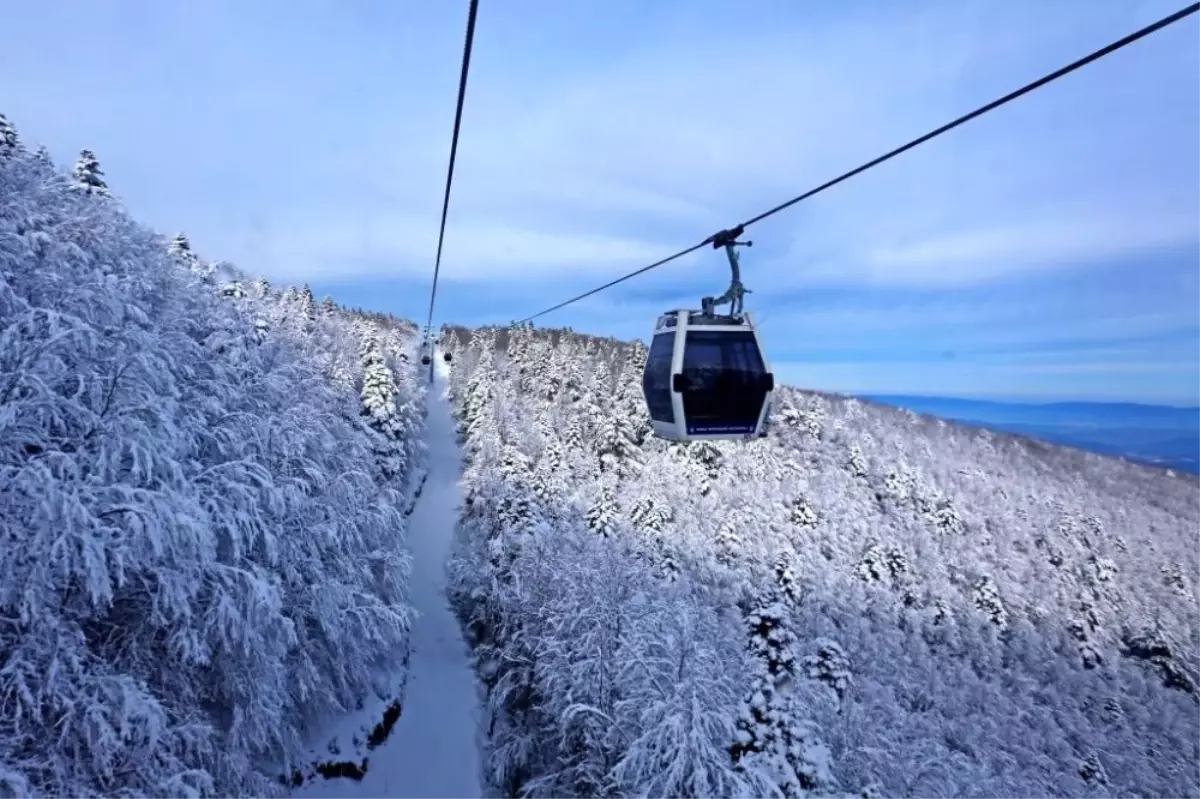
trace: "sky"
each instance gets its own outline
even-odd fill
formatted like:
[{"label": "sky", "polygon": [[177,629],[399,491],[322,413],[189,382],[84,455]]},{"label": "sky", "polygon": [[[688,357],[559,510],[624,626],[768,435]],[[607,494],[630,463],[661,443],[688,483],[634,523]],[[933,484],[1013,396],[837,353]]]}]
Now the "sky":
[{"label": "sky", "polygon": [[[481,0],[434,323],[489,324],[523,318],[732,226],[1177,9],[1183,0],[861,0],[852,4],[829,0]],[[1080,399],[1200,404],[1200,27],[1195,16],[748,229],[742,276],[773,368],[782,382],[831,391],[1047,400]],[[195,3],[119,0],[83,7],[68,0],[9,0],[0,32],[0,106],[28,144],[43,144],[68,169],[82,147],[95,150],[112,189],[134,216],[164,233],[186,232],[201,256],[229,261],[278,285],[309,283],[317,295],[425,322],[468,3],[382,0],[213,0]],[[657,314],[723,292],[729,280],[723,255],[708,248],[536,321],[597,334],[647,338]]]}]

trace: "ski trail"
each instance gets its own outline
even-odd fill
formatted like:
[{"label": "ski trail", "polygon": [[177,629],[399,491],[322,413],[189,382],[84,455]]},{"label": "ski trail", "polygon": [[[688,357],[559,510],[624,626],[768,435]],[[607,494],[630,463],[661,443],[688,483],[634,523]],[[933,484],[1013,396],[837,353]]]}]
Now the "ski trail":
[{"label": "ski trail", "polygon": [[304,785],[294,796],[331,797],[480,797],[479,719],[481,696],[460,627],[447,603],[445,567],[452,543],[461,498],[458,484],[461,458],[445,386],[446,368],[439,355],[436,370],[439,376],[428,392],[427,440],[430,448],[427,481],[408,522],[408,540],[414,558],[409,596],[419,615],[411,631],[411,655],[401,714],[385,743],[368,752],[368,767],[361,781],[346,779],[317,779]]}]

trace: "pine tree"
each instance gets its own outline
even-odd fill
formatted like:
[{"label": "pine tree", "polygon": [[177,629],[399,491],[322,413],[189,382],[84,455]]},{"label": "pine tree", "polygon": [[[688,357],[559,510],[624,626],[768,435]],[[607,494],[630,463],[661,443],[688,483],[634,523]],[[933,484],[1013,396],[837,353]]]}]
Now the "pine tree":
[{"label": "pine tree", "polygon": [[664,530],[674,517],[673,511],[665,499],[655,494],[645,494],[632,503],[628,511],[628,518],[641,535],[643,550],[639,553],[639,557],[649,561],[655,568],[659,576],[668,582],[674,582],[678,577],[680,569],[677,559],[664,535]]},{"label": "pine tree", "polygon": [[1079,767],[1079,774],[1081,778],[1091,786],[1107,786],[1109,782],[1109,777],[1097,752],[1091,751],[1081,763]]},{"label": "pine tree", "polygon": [[90,194],[94,194],[102,196],[108,196],[109,192],[97,159],[94,153],[87,149],[80,151],[80,156],[73,173],[75,185],[78,189]]},{"label": "pine tree", "polygon": [[168,246],[168,252],[171,256],[176,258],[190,266],[196,262],[197,257],[191,250],[190,242],[184,233],[180,232],[175,235]]},{"label": "pine tree", "polygon": [[403,436],[403,425],[396,412],[396,401],[397,388],[391,371],[385,362],[378,338],[373,337],[363,360],[364,375],[361,396],[363,413],[379,435],[375,450],[384,479],[392,480],[403,476],[406,467]]},{"label": "pine tree", "polygon": [[561,391],[573,406],[584,399],[583,382],[579,357],[570,357],[563,365]]},{"label": "pine tree", "polygon": [[855,477],[864,478],[869,474],[865,457],[859,445],[856,443],[851,445],[848,457],[848,466],[851,472]]},{"label": "pine tree", "polygon": [[563,439],[565,446],[573,450],[577,450],[583,448],[585,444],[585,439],[582,421],[579,414],[573,413],[568,421]]},{"label": "pine tree", "polygon": [[545,468],[550,472],[555,473],[559,472],[565,463],[565,459],[562,448],[557,439],[551,439],[546,444],[541,454],[540,463],[545,465]]},{"label": "pine tree", "polygon": [[611,394],[612,390],[612,376],[611,369],[607,361],[602,358],[596,358],[593,376],[593,391],[596,398],[603,400],[608,398]]},{"label": "pine tree", "polygon": [[740,555],[743,545],[742,540],[733,522],[725,520],[718,528],[715,539],[717,560],[724,565],[731,568],[735,567]]},{"label": "pine tree", "polygon": [[724,458],[722,453],[713,442],[701,440],[688,445],[686,452],[688,457],[704,467],[705,473],[710,480],[716,479],[720,473]]},{"label": "pine tree", "polygon": [[630,520],[638,527],[650,533],[661,533],[666,525],[673,520],[674,514],[670,506],[661,496],[653,495],[645,495],[634,502],[629,511]]},{"label": "pine tree", "polygon": [[774,566],[774,573],[778,589],[785,600],[794,607],[800,604],[802,598],[798,581],[793,565],[792,558],[788,552],[781,552],[776,559]]},{"label": "pine tree", "polygon": [[271,329],[269,321],[259,317],[254,320],[255,339],[258,344],[264,344],[267,340]]},{"label": "pine tree", "polygon": [[835,641],[828,639],[817,640],[817,652],[804,658],[802,662],[807,677],[829,685],[835,692],[839,699],[843,699],[851,681],[851,673],[847,656],[841,646]]},{"label": "pine tree", "polygon": [[987,615],[990,621],[1002,629],[1007,629],[1009,621],[1009,615],[1000,596],[996,585],[990,576],[985,575],[979,578],[973,585],[973,597],[975,606]]},{"label": "pine tree", "polygon": [[601,414],[598,422],[595,439],[596,451],[599,457],[602,470],[623,473],[639,468],[640,462],[638,457],[640,451],[632,439],[632,435],[623,418],[611,412]]},{"label": "pine tree", "polygon": [[820,740],[813,725],[805,721],[791,691],[798,670],[794,654],[795,637],[788,625],[786,608],[776,599],[775,592],[767,591],[756,599],[744,618],[750,634],[747,649],[751,653],[754,673],[736,725],[736,738],[729,751],[736,768],[743,768],[745,759],[752,757],[760,760],[786,797],[799,797],[816,788],[832,783],[829,765],[830,751]]},{"label": "pine tree", "polygon": [[557,451],[557,444],[551,443],[545,448],[532,473],[529,484],[532,494],[541,505],[544,515],[553,516],[560,502],[559,498],[566,490],[558,467],[561,462],[561,453]]},{"label": "pine tree", "polygon": [[673,583],[678,579],[680,572],[680,568],[675,557],[671,551],[664,546],[660,550],[660,558],[658,566],[658,575],[668,583]]},{"label": "pine tree", "polygon": [[503,449],[500,465],[500,472],[506,483],[513,485],[519,485],[528,474],[531,465],[529,459],[516,447],[510,444],[506,444]]},{"label": "pine tree", "polygon": [[168,246],[168,255],[185,268],[199,275],[207,281],[211,281],[216,271],[216,264],[205,264],[192,249],[189,241],[185,234],[177,233]]},{"label": "pine tree", "polygon": [[907,557],[896,547],[884,547],[877,542],[871,542],[853,571],[856,575],[867,582],[880,582],[895,587],[910,568]]},{"label": "pine tree", "polygon": [[300,293],[300,302],[301,312],[304,318],[308,320],[315,320],[316,316],[316,304],[314,296],[309,285],[305,282]]},{"label": "pine tree", "polygon": [[266,278],[257,278],[251,282],[253,290],[253,296],[257,299],[264,300],[269,298],[271,290],[271,284]]},{"label": "pine tree", "polygon": [[[371,324],[364,319],[356,318],[354,325],[354,332],[358,342],[358,352],[360,361],[364,361],[373,347],[377,346],[377,331]],[[293,291],[290,287],[287,292]]]},{"label": "pine tree", "polygon": [[223,296],[235,299],[241,299],[246,296],[244,288],[240,281],[230,281],[221,287],[220,292]]},{"label": "pine tree", "polygon": [[633,444],[640,447],[646,440],[651,431],[651,425],[645,402],[642,386],[642,368],[628,361],[619,378],[614,403],[615,411],[621,419]]},{"label": "pine tree", "polygon": [[789,504],[789,510],[790,520],[793,525],[804,528],[808,528],[815,527],[819,520],[815,511],[805,496],[801,495],[794,498]]},{"label": "pine tree", "polygon": [[591,531],[605,538],[611,537],[615,533],[618,515],[618,508],[612,486],[606,483],[602,486],[600,494],[589,508],[586,515],[588,527]]},{"label": "pine tree", "polygon": [[[535,517],[535,513],[524,485],[518,486],[509,486],[509,492],[500,503],[497,517],[502,530],[515,532],[526,529]],[[511,551],[511,544],[509,555],[515,555],[516,551]]]},{"label": "pine tree", "polygon": [[19,141],[16,129],[7,119],[3,114],[0,114],[0,157],[8,157],[14,155],[18,149],[19,145]]}]

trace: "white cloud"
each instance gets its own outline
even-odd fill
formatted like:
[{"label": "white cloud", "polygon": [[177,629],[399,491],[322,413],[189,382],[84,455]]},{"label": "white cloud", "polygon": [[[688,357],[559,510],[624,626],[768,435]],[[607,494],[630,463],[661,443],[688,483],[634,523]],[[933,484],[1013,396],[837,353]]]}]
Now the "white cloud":
[{"label": "white cloud", "polygon": [[[648,262],[664,256],[663,246],[629,237],[531,230],[507,225],[480,223],[448,224],[443,256],[443,277],[448,280],[543,280],[586,276],[600,278],[629,263]],[[269,275],[294,281],[372,276],[429,275],[436,253],[437,227],[423,218],[378,216],[350,220],[333,220],[280,234],[263,236],[257,245],[254,259]]]},{"label": "white cloud", "polygon": [[1088,373],[1105,375],[1118,374],[1154,374],[1166,372],[1197,374],[1197,363],[1187,361],[1112,361],[1082,362],[1069,360],[1052,363],[1014,364],[999,365],[993,368],[1002,371],[1021,373],[1042,373],[1069,374]]},{"label": "white cloud", "polygon": [[1140,297],[1132,286],[1118,306],[1097,288],[1079,290],[1068,305],[1059,292],[1027,292],[998,296],[934,293],[915,301],[895,301],[886,296],[874,299],[861,296],[812,308],[798,307],[769,308],[759,313],[766,335],[773,337],[778,331],[800,347],[820,349],[854,346],[881,349],[923,343],[924,349],[936,342],[945,351],[986,347],[1028,347],[1068,341],[1077,344],[1169,334],[1200,325],[1200,308],[1184,302],[1169,308],[1157,307],[1153,297]]},{"label": "white cloud", "polygon": [[[459,153],[447,246],[463,278],[541,279],[545,262],[605,264],[613,277],[681,248],[733,221],[738,213],[781,195],[831,164],[876,149],[889,141],[885,125],[916,119],[910,98],[935,86],[946,59],[962,61],[961,43],[938,48],[908,48],[894,41],[898,34],[936,44],[937,31],[921,31],[935,21],[925,13],[836,21],[831,27],[779,29],[765,34],[758,25],[732,27],[721,34],[719,58],[711,49],[716,40],[694,39],[655,42],[653,47],[627,49],[584,68],[589,54],[545,67],[536,86],[514,81],[501,63],[477,60]],[[365,174],[361,156],[342,158],[368,202],[340,203],[341,191],[318,204],[303,196],[296,202],[321,210],[274,226],[260,239],[267,253],[287,253],[294,261],[272,256],[273,268],[318,273],[313,249],[343,277],[384,268],[371,260],[425,256],[425,247],[410,244],[436,236],[436,216],[415,209],[436,209],[445,154],[444,130],[430,128],[427,143],[408,141],[404,151],[379,151],[383,139],[369,126],[355,135],[374,149],[379,166]],[[386,205],[413,219],[394,220],[380,206]]]},{"label": "white cloud", "polygon": [[1196,363],[1176,361],[1115,361],[1080,363],[1065,359],[1061,362],[1030,364],[981,364],[935,363],[917,361],[876,363],[779,361],[772,364],[777,378],[786,384],[850,394],[887,393],[971,397],[1023,397],[1034,399],[1088,398],[1101,401],[1142,401],[1176,403],[1195,403]]},{"label": "white cloud", "polygon": [[1159,217],[1132,219],[1106,219],[1097,215],[1079,219],[1030,220],[1027,224],[954,232],[908,246],[876,249],[868,254],[870,265],[879,269],[874,274],[885,275],[888,268],[921,270],[915,273],[926,280],[954,282],[956,271],[985,277],[1008,270],[1025,270],[1057,263],[1073,263],[1083,259],[1131,253],[1142,249],[1186,243],[1194,237],[1195,221]]},{"label": "white cloud", "polygon": [[[906,4],[832,14],[751,2],[697,12],[688,4],[655,14],[645,38],[597,29],[597,45],[531,51],[519,27],[502,17],[491,24],[515,38],[502,46],[482,33],[470,85],[447,236],[446,274],[461,280],[539,282],[558,274],[598,283],[646,264],[830,177],[1159,14],[1162,1],[1137,7],[980,2],[968,4]],[[823,283],[942,287],[968,285],[1052,265],[1196,238],[1199,203],[1194,185],[1178,178],[1194,160],[1194,125],[1158,126],[1173,104],[1187,104],[1196,82],[1170,53],[1158,61],[1143,55],[1116,56],[1128,81],[1090,77],[1107,62],[1020,101],[760,224],[747,282],[754,289]],[[240,198],[181,222],[203,249],[288,279],[419,273],[432,262],[453,95],[452,59],[418,74],[416,54],[405,60],[401,102],[335,119],[316,117],[289,137],[264,128],[273,114],[294,127],[317,110],[298,85],[284,84],[269,113],[249,114],[255,151],[199,167],[239,173],[268,223],[257,231],[234,214]],[[268,93],[273,81],[257,74],[247,85]],[[611,13],[606,6],[578,10],[601,19]],[[243,132],[233,125],[214,131],[232,140]],[[274,165],[262,165],[264,152],[278,152]],[[384,56],[371,50],[358,67]],[[277,181],[274,196],[260,187]]]},{"label": "white cloud", "polygon": [[[563,76],[552,91],[517,114],[488,116],[466,157],[480,197],[529,180],[554,209],[535,203],[527,209],[529,226],[551,225],[594,186],[644,186],[659,203],[638,205],[677,247],[820,182],[1145,20],[1157,13],[1149,4],[1134,13],[1109,9],[1076,26],[1071,15],[1025,8],[920,9],[849,17],[823,27],[724,32],[720,57],[702,39],[632,53],[589,74]],[[1075,77],[1077,98],[1056,86],[925,146],[762,224],[754,233],[767,247],[750,282],[776,286],[826,284],[956,287],[1198,240],[1200,200],[1195,186],[1178,180],[1181,154],[1194,161],[1194,132],[1186,125],[1159,129],[1153,122],[1166,100],[1181,103],[1196,80],[1147,66],[1145,58],[1121,68],[1166,88],[1137,91],[1099,78]],[[617,192],[611,205],[594,201],[589,207],[616,213],[628,198]],[[770,250],[795,237],[791,255],[773,260]],[[611,222],[602,216],[591,221],[603,230]]]},{"label": "white cloud", "polygon": [[[804,241],[782,262],[788,263],[787,286],[856,285],[950,288],[974,285],[988,281],[1139,254],[1159,248],[1196,245],[1200,226],[1193,209],[1166,206],[1152,198],[1128,200],[1084,209],[1013,208],[996,210],[1008,218],[966,218],[939,227],[923,226],[914,219],[913,232],[902,235],[894,232],[894,223],[873,232],[851,221],[841,226],[847,244],[833,253],[813,252],[812,242]],[[785,271],[781,263],[774,268]]]}]

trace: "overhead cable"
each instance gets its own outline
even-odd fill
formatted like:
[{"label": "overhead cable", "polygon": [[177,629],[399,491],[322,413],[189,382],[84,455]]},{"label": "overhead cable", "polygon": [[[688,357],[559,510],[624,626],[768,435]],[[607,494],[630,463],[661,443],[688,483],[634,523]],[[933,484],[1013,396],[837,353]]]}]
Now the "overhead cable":
[{"label": "overhead cable", "polygon": [[759,214],[726,231],[708,237],[701,242],[605,284],[520,320],[519,325],[560,309],[625,281],[671,262],[713,243],[716,237],[723,234],[739,235],[746,228],[841,183],[1006,104],[1200,11],[1200,1],[1171,14],[982,106],[857,167]]},{"label": "overhead cable", "polygon": [[460,132],[478,5],[478,0],[470,0],[469,10],[462,61],[456,108],[446,180],[429,306],[426,329],[427,333],[431,330],[441,262],[456,155]]}]

